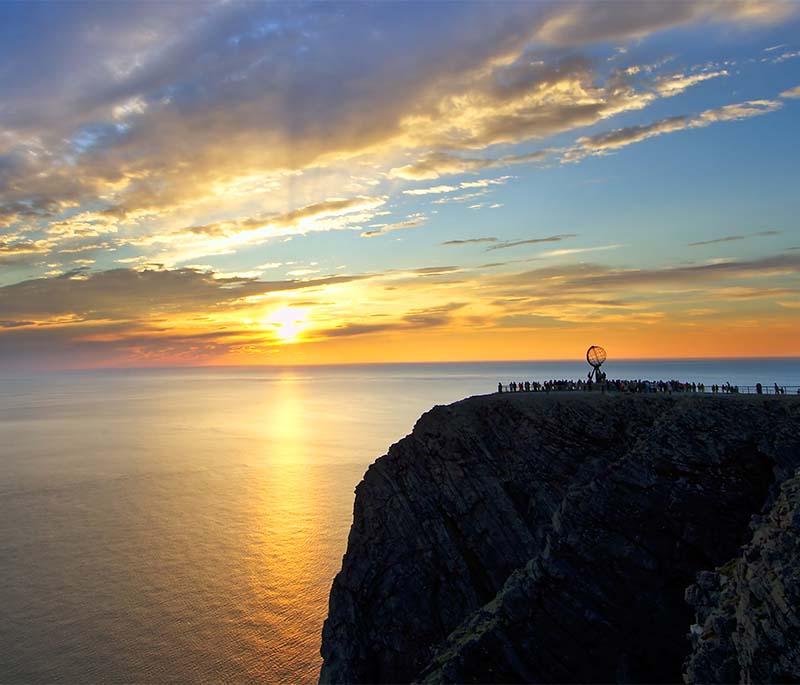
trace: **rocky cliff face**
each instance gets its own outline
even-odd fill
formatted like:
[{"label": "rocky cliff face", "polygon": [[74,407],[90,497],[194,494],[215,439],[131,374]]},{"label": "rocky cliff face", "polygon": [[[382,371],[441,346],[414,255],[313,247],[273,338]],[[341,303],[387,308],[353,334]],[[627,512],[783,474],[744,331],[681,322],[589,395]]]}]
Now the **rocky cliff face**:
[{"label": "rocky cliff face", "polygon": [[[796,616],[781,613],[783,605],[797,599],[797,576],[788,558],[798,550],[789,544],[798,528],[791,495],[777,493],[800,464],[800,403],[792,398],[728,397],[676,397],[554,393],[499,395],[473,398],[425,413],[411,433],[371,466],[356,492],[354,520],[342,569],[334,581],[323,636],[322,682],[636,682],[695,681],[730,680],[729,673],[755,682],[769,677],[762,665],[777,635],[797,629]],[[800,676],[797,649],[771,678]],[[734,567],[737,580],[724,590],[716,568]],[[754,589],[751,575],[763,576],[768,565],[777,579]],[[755,618],[751,604],[761,601],[772,623]],[[699,616],[683,596],[695,580],[706,585],[688,593]],[[773,512],[750,526],[753,514]],[[741,552],[744,544],[759,546],[757,552]]]},{"label": "rocky cliff face", "polygon": [[790,683],[800,679],[800,469],[794,476],[783,484],[779,497],[766,517],[754,517],[752,541],[743,548],[741,555],[715,571],[698,573],[697,583],[687,589],[686,600],[695,607],[698,622],[691,627],[692,653],[686,664],[686,678],[690,682]]}]

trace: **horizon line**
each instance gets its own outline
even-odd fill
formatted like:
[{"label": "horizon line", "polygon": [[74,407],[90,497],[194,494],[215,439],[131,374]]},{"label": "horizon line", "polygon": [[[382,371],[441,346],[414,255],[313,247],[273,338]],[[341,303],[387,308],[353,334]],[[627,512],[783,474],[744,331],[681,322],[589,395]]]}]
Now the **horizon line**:
[{"label": "horizon line", "polygon": [[[431,365],[500,364],[581,363],[585,363],[585,358],[578,358],[452,360],[393,361],[375,362],[294,363],[280,364],[269,363],[253,364],[178,364],[114,366],[83,366],[45,369],[21,368],[17,370],[0,368],[0,374],[17,371],[21,373],[40,375],[55,373],[118,371],[186,370],[191,369],[271,369],[398,366]],[[610,363],[623,362],[675,362],[730,361],[800,361],[800,355],[778,356],[724,356],[702,357],[624,357],[616,358]]]}]

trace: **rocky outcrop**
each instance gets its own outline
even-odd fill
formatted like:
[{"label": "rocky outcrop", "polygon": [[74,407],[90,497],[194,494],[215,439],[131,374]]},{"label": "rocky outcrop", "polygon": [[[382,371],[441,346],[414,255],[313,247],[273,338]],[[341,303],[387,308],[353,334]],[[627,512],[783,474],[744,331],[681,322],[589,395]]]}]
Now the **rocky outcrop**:
[{"label": "rocky outcrop", "polygon": [[683,594],[699,572],[724,565],[753,536],[748,524],[800,463],[800,403],[789,398],[609,395],[583,393],[498,395],[473,398],[425,413],[411,433],[371,466],[356,492],[354,520],[342,569],[334,581],[323,636],[322,682],[588,682],[679,681],[690,645],[685,636],[694,615]]},{"label": "rocky outcrop", "polygon": [[795,476],[783,484],[780,495],[766,518],[754,517],[752,540],[739,556],[713,572],[703,572],[686,593],[687,601],[696,608],[698,622],[691,627],[692,653],[686,664],[686,681],[702,683],[713,682],[780,683],[800,682],[800,470]]}]

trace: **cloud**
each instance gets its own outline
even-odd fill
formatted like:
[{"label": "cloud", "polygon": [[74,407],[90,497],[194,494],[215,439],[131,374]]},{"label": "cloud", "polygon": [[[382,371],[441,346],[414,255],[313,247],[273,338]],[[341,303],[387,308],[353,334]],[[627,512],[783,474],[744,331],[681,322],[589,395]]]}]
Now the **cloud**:
[{"label": "cloud", "polygon": [[219,360],[237,349],[258,342],[252,331],[232,329],[226,330],[169,332],[160,327],[143,325],[135,328],[125,324],[83,325],[79,327],[66,325],[57,328],[21,326],[16,326],[0,333],[0,364],[9,364],[16,370],[28,367],[36,370],[96,367],[100,365],[110,366],[168,364],[172,366],[184,364],[193,365]]},{"label": "cloud", "polygon": [[13,242],[0,240],[0,261],[10,259],[14,259],[26,256],[46,253],[49,249],[49,244],[45,241],[17,241]]},{"label": "cloud", "polygon": [[244,246],[260,244],[271,239],[303,235],[310,233],[338,230],[360,230],[363,224],[375,218],[379,210],[386,202],[386,197],[359,196],[345,199],[335,198],[311,204],[283,213],[264,213],[249,217],[185,227],[165,233],[161,232],[117,241],[119,245],[156,246],[169,251],[160,254],[159,259],[170,266],[203,256],[218,254],[228,254]]},{"label": "cloud", "polygon": [[236,221],[226,221],[197,226],[192,226],[176,231],[174,235],[194,235],[218,237],[222,236],[226,237],[252,231],[266,232],[272,237],[315,230],[328,230],[350,224],[352,219],[347,219],[340,224],[324,222],[320,220],[346,217],[354,213],[374,210],[385,204],[386,197],[357,196],[349,199],[334,198],[304,206],[282,214],[267,214]]},{"label": "cloud", "polygon": [[403,190],[403,194],[416,196],[434,194],[450,193],[459,189],[459,186],[443,185],[433,186],[433,187],[414,189]]},{"label": "cloud", "polygon": [[611,244],[607,245],[581,248],[568,248],[552,250],[541,253],[540,257],[557,257],[590,252],[603,251],[617,249],[624,246],[620,244]]},{"label": "cloud", "polygon": [[394,231],[412,228],[416,228],[424,225],[428,219],[424,214],[413,215],[402,221],[386,224],[375,224],[371,229],[361,233],[361,237],[368,238],[376,237]]},{"label": "cloud", "polygon": [[465,181],[460,183],[460,188],[486,188],[495,185],[500,185],[504,184],[513,177],[509,176],[503,176],[495,179],[482,179],[474,181]]},{"label": "cloud", "polygon": [[[23,32],[29,20],[30,42],[13,44],[18,54],[1,53],[3,63],[21,65],[5,83],[0,125],[8,139],[0,141],[0,169],[15,180],[12,201],[43,197],[49,189],[55,201],[85,202],[100,197],[124,217],[143,211],[174,210],[213,194],[213,186],[251,175],[292,171],[358,155],[402,138],[400,120],[418,105],[433,108],[442,84],[449,80],[460,87],[474,71],[524,47],[542,10],[522,5],[500,9],[478,4],[424,8],[425,22],[399,17],[400,6],[349,6],[345,12],[332,12],[321,6],[239,6],[211,3],[196,12],[168,8],[142,17],[124,8],[58,10],[58,31],[32,14],[8,20]],[[377,48],[375,34],[363,28],[378,25],[389,38]],[[47,52],[48,71],[35,69]],[[298,48],[305,54],[301,66],[296,59]],[[336,73],[339,86],[332,87],[330,75]],[[413,56],[404,47],[414,42]],[[364,54],[376,56],[365,64]]]},{"label": "cloud", "polygon": [[399,167],[392,168],[389,173],[390,178],[399,178],[409,180],[432,180],[448,174],[458,174],[470,171],[477,171],[492,166],[494,160],[461,157],[443,152],[434,152],[429,154],[413,163]]},{"label": "cloud", "polygon": [[0,287],[0,318],[11,321],[21,319],[36,321],[38,325],[55,325],[64,320],[74,323],[90,321],[125,321],[154,318],[165,315],[207,312],[245,302],[249,298],[272,293],[314,288],[350,282],[365,276],[329,276],[304,280],[261,281],[254,278],[232,277],[217,278],[213,272],[190,269],[146,269],[139,271],[133,269],[119,268],[105,271],[91,272],[81,269],[74,270],[54,278],[39,278]]},{"label": "cloud", "polygon": [[722,106],[718,108],[706,110],[695,116],[684,115],[671,117],[646,125],[631,126],[604,133],[579,138],[575,146],[564,155],[563,161],[573,162],[591,155],[602,155],[629,145],[668,133],[687,129],[702,128],[717,122],[741,120],[774,112],[782,107],[782,102],[775,100],[754,100]]},{"label": "cloud", "polygon": [[504,167],[512,165],[543,161],[551,154],[550,148],[526,154],[501,156],[497,158],[467,158],[444,152],[438,152],[430,153],[413,163],[399,167],[392,168],[389,173],[389,177],[410,180],[433,180],[445,175],[451,175],[497,167]]},{"label": "cloud", "polygon": [[448,195],[432,201],[432,204],[447,204],[456,202],[459,203],[471,201],[477,198],[483,197],[489,193],[489,189],[480,189],[480,190],[459,195]]},{"label": "cloud", "polygon": [[545,243],[554,242],[559,242],[563,240],[576,237],[578,234],[558,234],[546,237],[527,239],[512,241],[506,241],[488,246],[485,250],[489,251],[512,248],[520,246]]},{"label": "cloud", "polygon": [[500,144],[512,144],[546,137],[592,124],[621,112],[641,109],[658,97],[654,93],[642,92],[624,83],[597,83],[592,65],[586,58],[570,58],[554,64],[533,61],[526,55],[513,64],[497,68],[490,73],[464,84],[464,92],[444,97],[428,112],[406,117],[401,124],[407,144],[418,147],[474,150]]},{"label": "cloud", "polygon": [[[781,254],[759,259],[729,261],[696,265],[663,266],[650,268],[612,267],[591,262],[559,263],[515,273],[504,272],[481,278],[480,289],[505,316],[526,316],[549,317],[555,322],[584,322],[589,314],[593,322],[613,323],[630,330],[643,326],[656,326],[666,334],[688,324],[686,317],[691,315],[694,326],[698,308],[713,309],[714,313],[705,314],[732,326],[742,321],[743,311],[758,307],[760,323],[773,321],[777,299],[792,297],[800,288],[800,258]],[[518,324],[525,328],[535,325],[522,323],[516,318]],[[776,315],[786,326],[786,316]],[[744,299],[754,305],[742,305]]]},{"label": "cloud", "polygon": [[796,5],[789,0],[772,2],[757,0],[709,0],[700,3],[689,0],[675,0],[664,3],[632,3],[613,0],[609,2],[587,2],[565,3],[542,24],[536,33],[538,38],[560,45],[572,45],[605,41],[616,41],[635,38],[639,39],[654,32],[692,23],[710,22],[757,23],[767,24],[781,21],[797,11]]},{"label": "cloud", "polygon": [[724,70],[710,72],[704,72],[693,74],[678,74],[661,78],[657,80],[656,85],[657,92],[664,97],[669,97],[680,94],[688,88],[710,79],[721,77],[728,76],[728,72]]},{"label": "cloud", "polygon": [[[7,227],[21,220],[36,218],[45,218],[54,216],[62,210],[62,205],[53,199],[44,197],[32,197],[25,202],[11,201],[4,203],[0,203],[0,228]],[[3,159],[0,155],[0,174],[2,174]],[[8,160],[9,170],[13,167],[13,161]]]},{"label": "cloud", "polygon": [[465,303],[454,302],[435,307],[414,310],[402,316],[399,320],[379,323],[351,322],[332,328],[322,330],[317,332],[317,336],[323,338],[337,338],[379,334],[393,332],[399,332],[442,327],[452,322],[452,313],[464,307]]},{"label": "cloud", "polygon": [[428,267],[422,267],[411,270],[411,273],[419,275],[437,275],[456,272],[460,270],[460,267],[456,266],[432,266]]},{"label": "cloud", "polygon": [[693,247],[705,246],[709,245],[742,240],[746,237],[742,235],[733,235],[731,236],[726,236],[719,238],[702,241],[692,242],[687,244],[688,246]]},{"label": "cloud", "polygon": [[[444,325],[463,302],[418,306],[432,299],[417,297],[420,292],[453,285],[446,278],[462,269],[454,265],[437,265],[376,273],[265,281],[248,275],[228,275],[201,268],[91,271],[79,268],[57,277],[35,279],[0,288],[0,349],[5,363],[64,366],[110,364],[199,363],[230,355],[265,352],[279,343],[270,316],[283,308],[302,308],[308,325],[303,336],[306,341],[323,340],[330,328],[332,337],[346,337],[378,331],[368,324],[378,318],[395,330],[415,330]],[[359,296],[364,282],[374,278],[378,285],[371,293],[372,307],[356,311],[341,304]]]},{"label": "cloud", "polygon": [[498,242],[498,238],[494,237],[478,237],[480,238],[458,239],[450,240],[440,243],[442,246],[456,246],[468,244],[493,243]]},{"label": "cloud", "polygon": [[554,289],[567,296],[578,293],[596,292],[600,289],[657,288],[668,285],[693,288],[717,281],[756,278],[785,274],[797,277],[800,272],[800,256],[788,255],[777,255],[751,260],[734,260],[718,263],[647,269],[615,269],[594,264],[562,265],[537,269],[499,279],[508,285],[529,286],[540,290],[547,282]]},{"label": "cloud", "polygon": [[[670,80],[634,87],[619,76],[600,73],[591,58],[542,48],[540,43],[571,46],[647,33],[705,20],[754,23],[777,20],[792,8],[786,4],[716,3],[702,9],[679,2],[656,10],[647,3],[564,4],[522,3],[495,6],[488,3],[438,4],[427,6],[411,20],[400,4],[350,5],[341,13],[324,6],[199,4],[197,11],[167,6],[144,17],[127,7],[58,8],[47,22],[34,12],[8,18],[29,39],[0,47],[2,63],[16,65],[4,82],[4,101],[0,116],[0,206],[21,210],[0,219],[16,223],[38,205],[35,226],[47,227],[53,240],[72,249],[98,235],[169,233],[180,216],[200,216],[196,230],[236,232],[236,220],[218,221],[221,201],[235,217],[234,194],[247,206],[246,185],[270,198],[299,172],[337,168],[351,180],[347,162],[357,158],[373,162],[410,152],[419,160],[389,170],[389,177],[417,180],[547,159],[549,150],[513,155],[473,156],[466,151],[542,138],[646,107],[649,103],[722,73],[675,75]],[[146,248],[149,243],[126,240],[125,245]],[[381,39],[363,27],[380,27]],[[320,201],[315,197],[303,197],[305,206]],[[204,221],[203,210],[215,219],[212,225]],[[46,53],[48,70],[40,68]]]},{"label": "cloud", "polygon": [[770,61],[775,64],[779,64],[786,61],[800,57],[800,51],[787,51],[771,60]]},{"label": "cloud", "polygon": [[[518,59],[483,72],[464,85],[461,93],[443,97],[430,111],[412,115],[401,121],[406,145],[435,149],[413,163],[390,169],[390,177],[418,180],[435,179],[443,175],[476,171],[485,168],[546,160],[560,150],[547,148],[529,154],[488,157],[472,157],[452,152],[487,148],[498,145],[508,145],[549,137],[595,124],[623,113],[641,110],[660,98],[672,97],[703,82],[728,75],[727,70],[692,70],[660,77],[645,69],[615,71],[604,77],[597,74],[594,64],[584,57],[573,56],[556,61],[531,59],[531,53],[523,53]],[[631,77],[640,73],[648,76],[635,85]]]},{"label": "cloud", "polygon": [[731,235],[713,239],[688,243],[688,247],[698,247],[743,240],[750,237],[764,237],[780,235],[783,232],[774,230],[766,230],[744,235]]},{"label": "cloud", "polygon": [[795,99],[800,98],[800,85],[795,87],[784,91],[780,94],[780,97],[785,98],[790,98]]},{"label": "cloud", "polygon": [[685,116],[676,116],[646,125],[632,126],[601,134],[579,138],[577,142],[579,149],[588,150],[595,152],[619,148],[653,137],[666,133],[684,129],[688,127],[689,118]]},{"label": "cloud", "polygon": [[403,194],[415,196],[431,195],[432,194],[437,195],[455,192],[455,191],[469,189],[485,189],[495,185],[504,185],[512,176],[503,176],[495,179],[481,179],[473,181],[464,181],[456,185],[440,185],[423,188],[403,190]]},{"label": "cloud", "polygon": [[701,127],[715,122],[740,120],[773,112],[779,109],[783,106],[781,102],[774,100],[754,100],[746,102],[726,105],[718,108],[704,111],[698,116],[691,120],[691,127]]},{"label": "cloud", "polygon": [[451,246],[462,245],[472,245],[482,243],[497,243],[499,239],[492,236],[488,236],[484,238],[463,238],[455,240],[446,240],[442,243],[438,243],[441,245]]}]

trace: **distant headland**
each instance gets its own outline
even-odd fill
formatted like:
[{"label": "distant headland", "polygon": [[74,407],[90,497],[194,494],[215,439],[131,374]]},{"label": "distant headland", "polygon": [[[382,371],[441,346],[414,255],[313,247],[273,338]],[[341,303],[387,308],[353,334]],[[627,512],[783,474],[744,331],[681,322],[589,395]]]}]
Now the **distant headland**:
[{"label": "distant headland", "polygon": [[800,399],[796,396],[556,391],[497,393],[434,408],[419,419],[413,431],[373,464],[357,488],[354,518],[342,567],[331,589],[329,614],[323,630],[321,682],[331,683],[448,682],[796,682],[800,677]]}]

